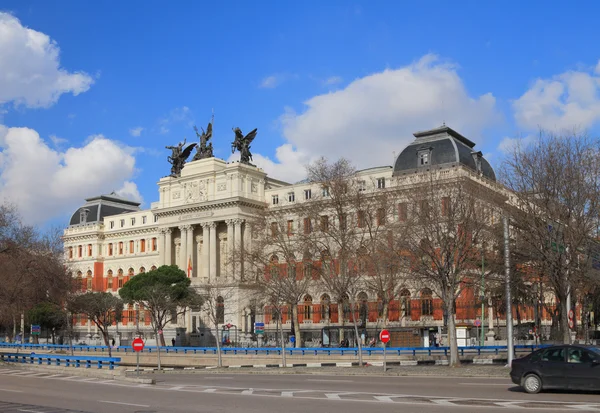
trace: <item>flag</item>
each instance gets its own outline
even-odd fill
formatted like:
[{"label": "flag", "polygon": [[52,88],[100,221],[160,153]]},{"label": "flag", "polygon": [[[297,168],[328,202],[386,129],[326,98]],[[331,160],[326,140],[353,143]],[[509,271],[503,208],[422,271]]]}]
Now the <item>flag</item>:
[{"label": "flag", "polygon": [[191,257],[189,257],[187,271],[187,275],[189,279],[191,276],[192,270],[193,270]]}]

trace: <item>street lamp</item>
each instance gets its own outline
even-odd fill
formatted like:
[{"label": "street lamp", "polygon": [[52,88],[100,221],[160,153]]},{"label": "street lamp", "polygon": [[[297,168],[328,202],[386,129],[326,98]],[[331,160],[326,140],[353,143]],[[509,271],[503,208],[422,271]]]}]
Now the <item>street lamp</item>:
[{"label": "street lamp", "polygon": [[137,304],[135,304],[136,320],[136,336],[140,337],[139,324],[139,305]]}]

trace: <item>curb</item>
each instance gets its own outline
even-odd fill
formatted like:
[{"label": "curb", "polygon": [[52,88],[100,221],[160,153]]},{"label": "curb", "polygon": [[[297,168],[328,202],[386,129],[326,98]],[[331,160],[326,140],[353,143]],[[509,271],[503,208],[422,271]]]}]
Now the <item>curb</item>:
[{"label": "curb", "polygon": [[[359,362],[318,362],[316,363],[288,363],[285,368],[312,368],[335,367],[359,367]],[[386,366],[446,366],[449,364],[447,359],[440,359],[436,360],[410,360],[392,361],[386,362]],[[250,369],[254,368],[265,369],[269,369],[284,368],[282,364],[246,364],[242,365],[230,365],[220,367],[223,369]],[[466,360],[461,360],[461,364],[486,365],[506,365],[507,359],[468,359]],[[202,370],[208,370],[217,369],[217,366],[203,366],[191,367],[177,366],[175,367],[167,367],[160,369],[163,371],[179,371]],[[372,362],[364,362],[364,366],[383,366],[383,361],[374,361]],[[158,368],[140,368],[140,371],[149,372],[158,371]],[[126,369],[126,373],[136,372],[136,369]]]}]

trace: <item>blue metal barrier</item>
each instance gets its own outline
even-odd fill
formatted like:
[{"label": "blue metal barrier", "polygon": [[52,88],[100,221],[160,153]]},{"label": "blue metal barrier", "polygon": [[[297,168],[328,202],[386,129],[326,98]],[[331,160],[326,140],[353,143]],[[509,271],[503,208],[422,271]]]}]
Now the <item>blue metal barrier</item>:
[{"label": "blue metal barrier", "polygon": [[53,364],[58,366],[63,365],[67,367],[79,367],[84,366],[87,368],[91,368],[94,364],[98,369],[102,369],[106,365],[111,371],[121,361],[121,358],[109,357],[77,356],[70,356],[47,354],[40,354],[32,353],[28,354],[22,353],[0,353],[0,360],[8,362],[26,363],[33,364],[45,364],[49,365]]},{"label": "blue metal barrier", "polygon": [[[358,355],[358,347],[325,347],[319,348],[305,347],[303,348],[285,348],[286,354],[291,355],[312,355],[316,356],[321,355]],[[449,352],[449,347],[388,347],[386,350],[389,355],[429,355],[442,355],[447,356]],[[221,347],[222,354],[245,355],[272,354],[281,355],[282,347]],[[9,348],[29,350],[71,350],[70,345],[0,343],[0,348]],[[217,347],[161,347],[162,352],[180,354],[217,354]],[[458,347],[460,356],[467,354],[498,354],[506,351],[507,346],[475,346],[471,347]],[[98,346],[72,345],[73,350],[80,352],[108,352],[108,346]],[[547,345],[514,345],[515,352],[532,352]],[[363,347],[362,352],[368,355],[383,353],[383,347]],[[112,348],[113,352],[134,353],[133,348],[126,346]],[[156,352],[158,348],[154,346],[146,346],[142,352],[149,353]]]}]

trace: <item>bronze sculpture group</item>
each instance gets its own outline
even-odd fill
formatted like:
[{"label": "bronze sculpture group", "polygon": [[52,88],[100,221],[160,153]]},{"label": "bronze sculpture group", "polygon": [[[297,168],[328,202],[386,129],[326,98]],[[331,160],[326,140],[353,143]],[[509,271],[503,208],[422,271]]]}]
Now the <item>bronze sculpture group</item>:
[{"label": "bronze sculpture group", "polygon": [[[203,129],[201,134],[195,125],[194,127],[199,143],[193,143],[184,148],[186,141],[175,146],[166,146],[165,148],[172,151],[171,155],[166,159],[172,165],[170,177],[179,177],[184,166],[193,149],[196,148],[196,153],[191,161],[194,161],[214,157],[212,142],[209,142],[212,137],[212,132],[213,120],[207,126],[206,131]],[[240,163],[249,164],[252,159],[252,155],[250,151],[250,145],[257,133],[257,128],[246,135],[243,134],[239,127],[233,129],[235,136],[234,140],[231,144],[233,154],[237,149],[240,153]]]}]

